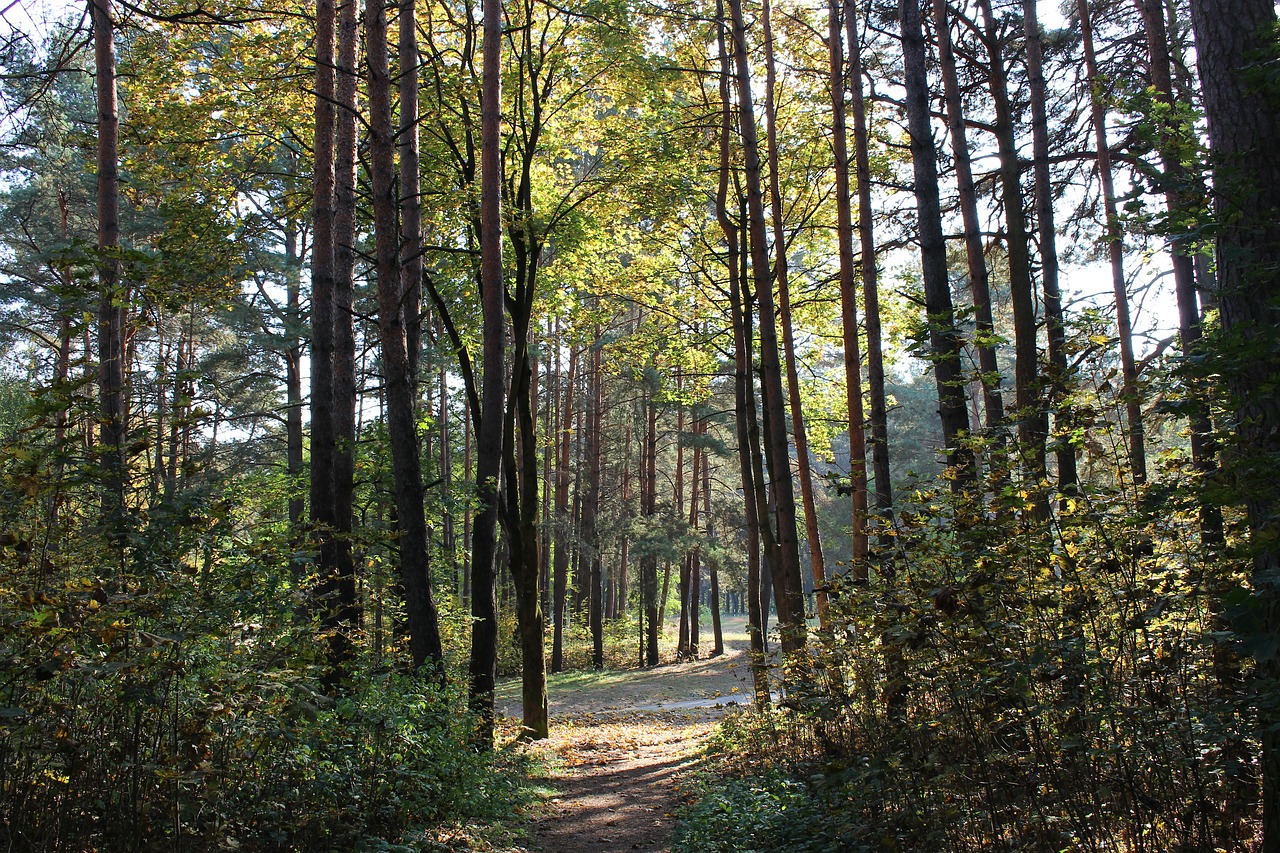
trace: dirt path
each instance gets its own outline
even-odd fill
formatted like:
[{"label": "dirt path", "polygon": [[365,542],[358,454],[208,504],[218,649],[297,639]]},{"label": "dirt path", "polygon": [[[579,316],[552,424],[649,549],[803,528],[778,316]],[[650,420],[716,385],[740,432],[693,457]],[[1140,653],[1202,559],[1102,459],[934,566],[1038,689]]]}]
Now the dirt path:
[{"label": "dirt path", "polygon": [[[668,852],[675,811],[682,799],[681,780],[717,719],[734,706],[752,701],[744,637],[726,625],[726,656],[664,666],[648,670],[601,673],[570,673],[552,677],[549,684],[553,731],[546,745],[559,767],[550,783],[559,791],[532,829],[535,844],[545,853],[604,853],[608,851]],[[499,707],[510,716],[518,715],[518,701],[513,684],[499,690]]]}]

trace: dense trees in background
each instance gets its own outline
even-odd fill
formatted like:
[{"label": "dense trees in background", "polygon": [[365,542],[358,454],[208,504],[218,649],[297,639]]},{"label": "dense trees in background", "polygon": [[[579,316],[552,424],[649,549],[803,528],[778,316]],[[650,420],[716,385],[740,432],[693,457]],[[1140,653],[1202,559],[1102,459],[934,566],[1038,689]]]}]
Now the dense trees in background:
[{"label": "dense trees in background", "polygon": [[[773,725],[784,770],[827,773],[802,810],[841,850],[891,836],[905,849],[1280,848],[1274,567],[1276,180],[1275,10],[1267,2],[1077,2],[1053,18],[1032,0],[877,4],[518,2],[260,3],[89,5],[83,18],[4,40],[0,218],[0,514],[0,650],[12,675],[0,683],[0,836],[19,846],[131,845],[145,823],[177,845],[232,836],[323,848],[335,831],[399,838],[408,809],[442,818],[478,808],[474,802],[394,803],[356,819],[335,794],[353,778],[374,798],[401,772],[361,748],[390,726],[447,791],[493,773],[498,675],[522,676],[523,737],[548,735],[547,669],[660,664],[670,621],[680,658],[722,653],[721,612],[746,614],[759,718],[741,727],[742,744]],[[299,824],[284,789],[313,793],[328,817]],[[299,745],[319,740],[339,755],[319,770]],[[1166,274],[1178,313],[1151,313]],[[450,736],[421,743],[419,724]]]}]

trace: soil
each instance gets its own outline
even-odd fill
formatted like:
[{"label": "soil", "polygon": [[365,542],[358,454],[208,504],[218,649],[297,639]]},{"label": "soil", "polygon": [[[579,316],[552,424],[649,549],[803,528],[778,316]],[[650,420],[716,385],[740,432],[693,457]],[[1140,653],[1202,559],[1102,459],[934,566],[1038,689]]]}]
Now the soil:
[{"label": "soil", "polygon": [[[684,798],[682,788],[705,740],[719,718],[733,708],[752,701],[744,626],[726,619],[724,656],[625,672],[561,674],[548,679],[553,735],[544,744],[555,771],[549,782],[557,791],[531,827],[534,847],[546,853],[668,852],[675,812]],[[499,710],[510,716],[519,716],[518,684],[505,684],[499,691]]]}]

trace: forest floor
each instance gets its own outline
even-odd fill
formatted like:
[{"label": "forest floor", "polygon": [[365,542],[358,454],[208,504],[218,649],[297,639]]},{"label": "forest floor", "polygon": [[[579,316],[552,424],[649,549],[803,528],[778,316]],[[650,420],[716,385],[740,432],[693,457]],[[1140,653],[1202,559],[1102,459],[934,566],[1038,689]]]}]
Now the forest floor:
[{"label": "forest floor", "polygon": [[[726,618],[724,628],[726,655],[635,670],[596,672],[566,672],[548,678],[552,736],[541,745],[551,769],[547,782],[555,791],[530,827],[533,848],[546,853],[604,853],[608,851],[667,852],[676,810],[685,797],[684,787],[701,746],[719,718],[733,708],[751,703],[752,695],[744,620]],[[501,713],[519,717],[519,682],[502,684],[497,698]]]}]

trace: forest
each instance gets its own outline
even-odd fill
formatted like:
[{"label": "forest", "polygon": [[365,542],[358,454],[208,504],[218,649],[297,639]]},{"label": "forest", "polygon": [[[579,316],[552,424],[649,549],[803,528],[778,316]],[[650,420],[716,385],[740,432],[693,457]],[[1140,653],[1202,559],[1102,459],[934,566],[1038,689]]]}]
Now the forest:
[{"label": "forest", "polygon": [[[17,0],[0,12],[0,843],[10,851],[285,851],[1259,851],[1280,853],[1280,28],[1273,0],[348,0]],[[633,779],[591,751],[634,749],[644,735],[675,781],[648,781],[661,836],[637,836],[624,816],[604,828],[553,791]],[[601,689],[664,684],[663,704],[583,705]],[[713,671],[736,683],[695,694],[689,679]]]}]

